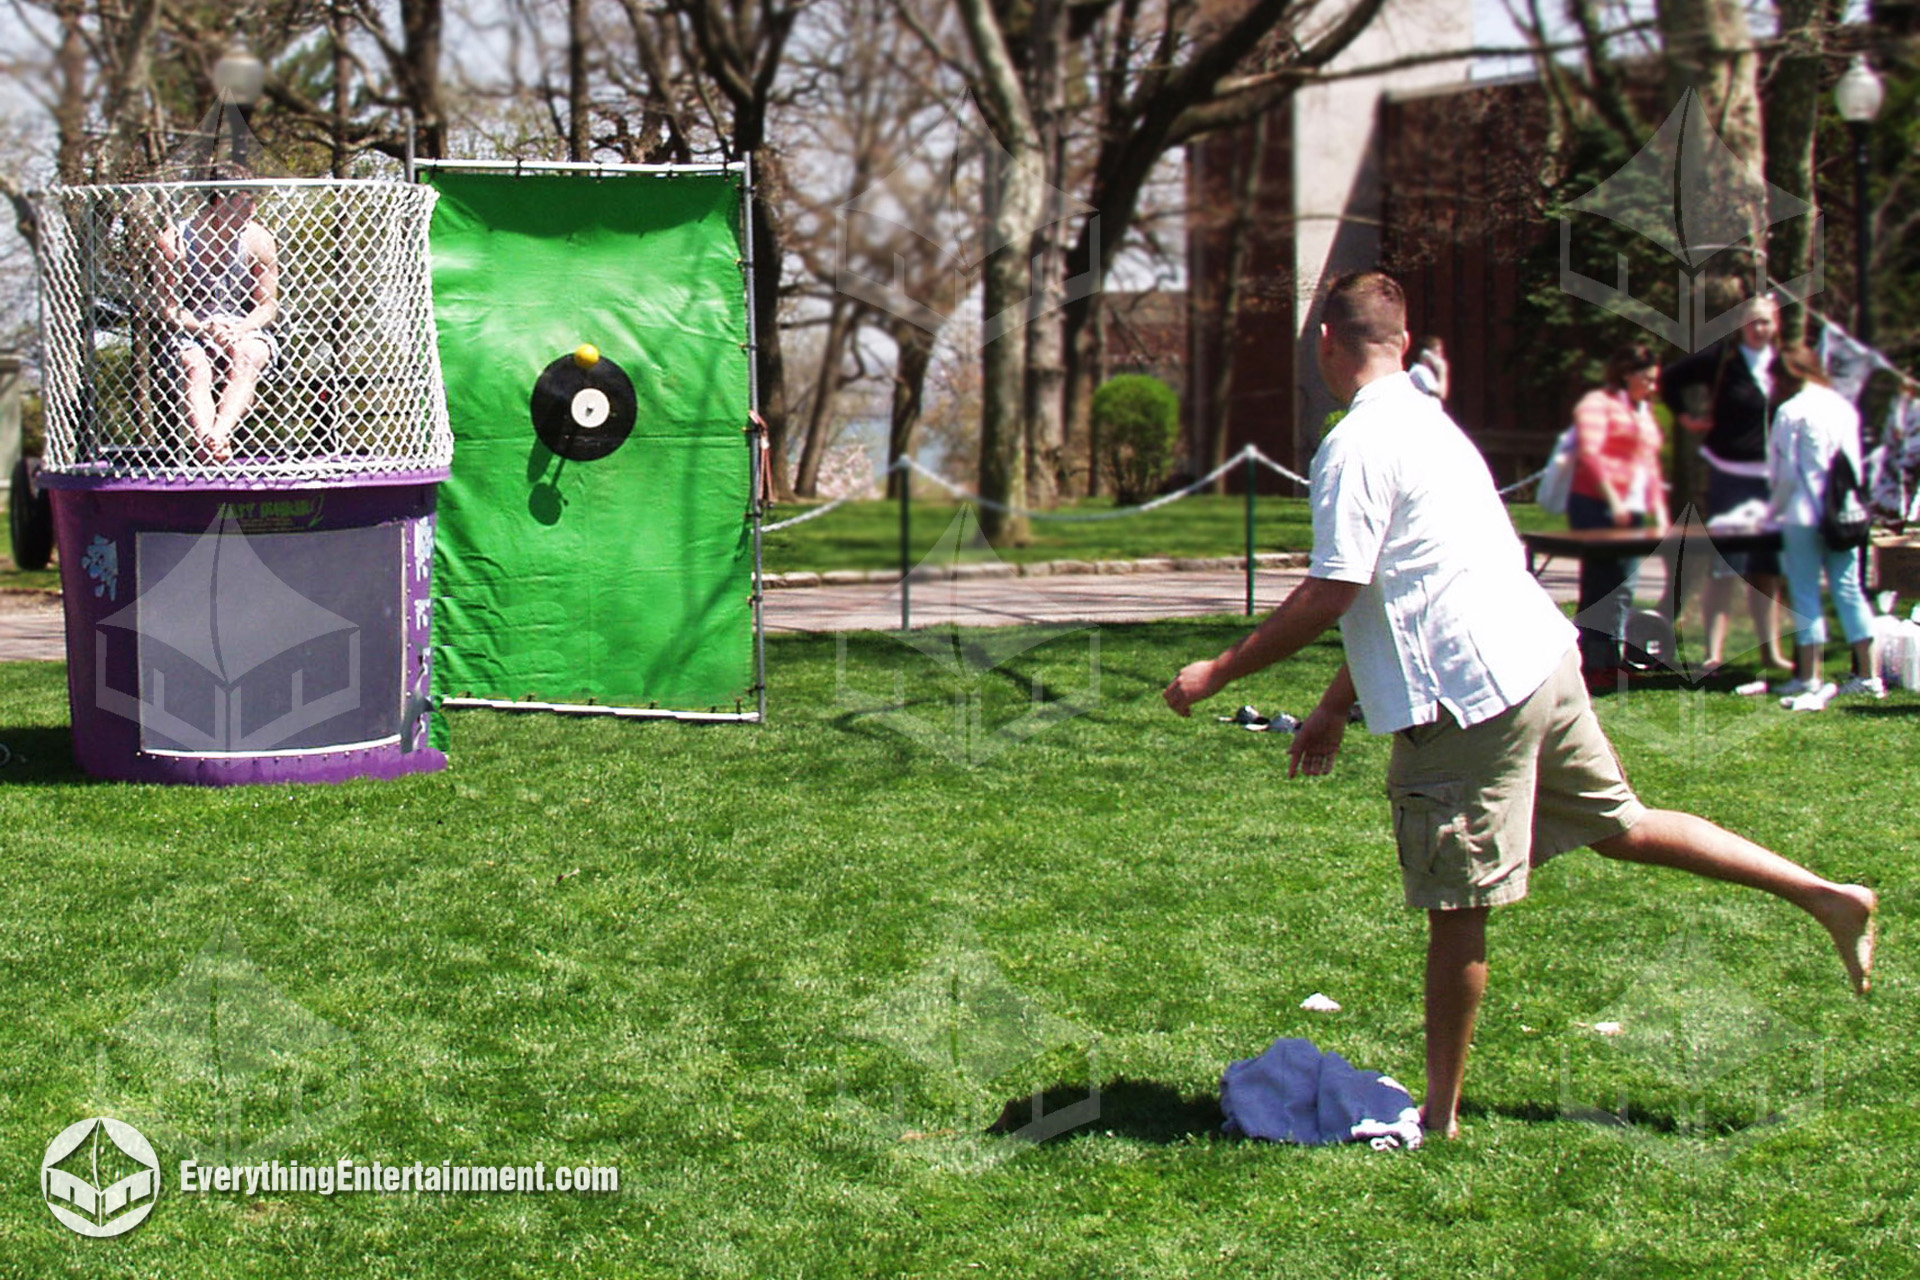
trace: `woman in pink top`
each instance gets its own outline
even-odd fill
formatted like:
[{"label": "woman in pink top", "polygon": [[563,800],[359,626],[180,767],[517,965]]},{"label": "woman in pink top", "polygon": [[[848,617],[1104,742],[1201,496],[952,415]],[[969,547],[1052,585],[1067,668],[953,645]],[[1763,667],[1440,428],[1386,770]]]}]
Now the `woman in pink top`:
[{"label": "woman in pink top", "polygon": [[[1647,345],[1633,344],[1618,349],[1607,363],[1603,385],[1584,396],[1575,408],[1576,463],[1568,506],[1569,524],[1575,529],[1667,527],[1668,515],[1661,466],[1662,433],[1648,405],[1659,381],[1659,364]],[[1621,639],[1624,634],[1641,559],[1587,558],[1582,563],[1579,601],[1582,665],[1591,687],[1611,684],[1621,665]]]}]

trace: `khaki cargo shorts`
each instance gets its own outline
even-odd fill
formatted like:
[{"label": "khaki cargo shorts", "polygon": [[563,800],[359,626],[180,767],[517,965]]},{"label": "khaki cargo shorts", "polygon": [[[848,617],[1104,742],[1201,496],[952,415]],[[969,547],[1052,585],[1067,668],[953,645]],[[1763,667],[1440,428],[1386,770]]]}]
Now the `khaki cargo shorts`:
[{"label": "khaki cargo shorts", "polygon": [[1387,778],[1407,905],[1418,909],[1454,909],[1501,905],[1526,897],[1530,869],[1554,856],[1627,831],[1645,813],[1592,709],[1581,676],[1577,651],[1529,698],[1488,721],[1464,729],[1445,711],[1438,722],[1397,732]]}]

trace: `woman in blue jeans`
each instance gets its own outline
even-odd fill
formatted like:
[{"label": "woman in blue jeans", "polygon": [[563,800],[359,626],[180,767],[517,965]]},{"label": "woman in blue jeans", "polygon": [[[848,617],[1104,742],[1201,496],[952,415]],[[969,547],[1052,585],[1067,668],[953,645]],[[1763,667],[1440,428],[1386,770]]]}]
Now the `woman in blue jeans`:
[{"label": "woman in blue jeans", "polygon": [[[1821,710],[1833,696],[1859,694],[1883,699],[1885,686],[1876,673],[1871,616],[1860,581],[1857,550],[1828,548],[1819,528],[1828,477],[1835,454],[1844,454],[1861,475],[1860,417],[1852,404],[1832,388],[1817,354],[1805,346],[1793,346],[1780,353],[1786,374],[1799,389],[1776,411],[1768,450],[1773,514],[1780,524],[1790,604],[1801,625],[1795,637],[1795,678],[1780,689],[1783,705],[1792,710]],[[1823,684],[1820,665],[1827,634],[1822,588],[1823,571],[1853,655],[1854,674],[1844,685]]]},{"label": "woman in blue jeans", "polygon": [[[1632,344],[1616,350],[1607,363],[1602,386],[1588,393],[1575,407],[1575,466],[1567,513],[1572,529],[1640,528],[1649,524],[1663,532],[1669,521],[1660,461],[1663,436],[1648,404],[1661,376],[1658,362],[1647,345]],[[1582,665],[1589,687],[1596,690],[1616,680],[1622,663],[1622,643],[1641,560],[1589,556],[1582,560],[1578,608]]]}]

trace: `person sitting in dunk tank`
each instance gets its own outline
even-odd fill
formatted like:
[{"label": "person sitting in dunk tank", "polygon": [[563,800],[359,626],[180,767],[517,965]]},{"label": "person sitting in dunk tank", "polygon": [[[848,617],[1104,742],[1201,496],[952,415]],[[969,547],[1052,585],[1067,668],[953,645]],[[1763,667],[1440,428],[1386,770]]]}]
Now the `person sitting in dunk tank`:
[{"label": "person sitting in dunk tank", "polygon": [[[174,344],[185,380],[186,408],[197,456],[215,463],[231,458],[233,430],[252,405],[257,382],[272,364],[278,348],[270,329],[278,314],[278,249],[274,237],[254,218],[255,200],[251,188],[239,185],[208,187],[203,208],[162,232],[159,248],[167,270],[163,296],[172,300],[165,318],[176,327]],[[246,183],[252,173],[235,161],[209,166],[208,181]]]}]

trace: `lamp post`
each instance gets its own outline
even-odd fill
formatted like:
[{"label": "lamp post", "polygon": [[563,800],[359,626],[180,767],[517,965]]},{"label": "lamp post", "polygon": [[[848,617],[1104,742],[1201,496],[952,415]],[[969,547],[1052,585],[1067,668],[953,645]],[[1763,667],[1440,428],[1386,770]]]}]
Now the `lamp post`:
[{"label": "lamp post", "polygon": [[213,82],[223,101],[222,116],[230,134],[230,159],[237,163],[246,161],[245,147],[250,109],[260,100],[264,89],[265,67],[242,39],[235,37],[213,67]]},{"label": "lamp post", "polygon": [[1869,130],[1883,103],[1884,85],[1862,55],[1856,55],[1835,87],[1835,101],[1840,115],[1846,121],[1853,136],[1855,155],[1856,277],[1857,309],[1855,334],[1862,343],[1871,344],[1872,332],[1869,299],[1871,234],[1871,214],[1868,191],[1870,161]]}]

